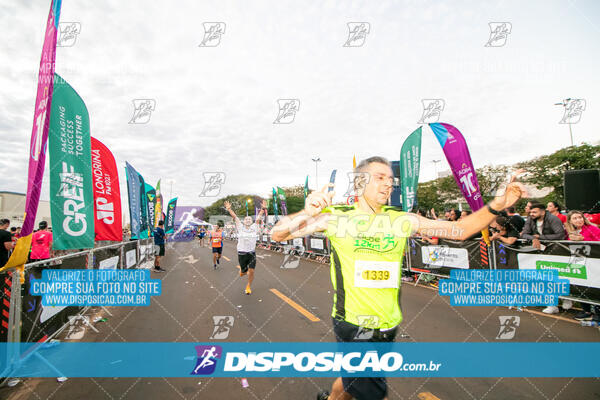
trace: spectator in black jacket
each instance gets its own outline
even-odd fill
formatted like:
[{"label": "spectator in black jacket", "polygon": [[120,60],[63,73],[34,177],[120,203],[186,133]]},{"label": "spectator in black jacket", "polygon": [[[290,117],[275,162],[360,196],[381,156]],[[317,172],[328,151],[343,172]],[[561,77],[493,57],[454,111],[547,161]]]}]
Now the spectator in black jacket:
[{"label": "spectator in black jacket", "polygon": [[540,249],[541,247],[540,240],[564,240],[566,237],[564,226],[558,217],[555,216],[545,210],[545,205],[538,203],[533,203],[529,212],[529,217],[526,222],[521,235],[522,239],[532,240],[535,248]]}]

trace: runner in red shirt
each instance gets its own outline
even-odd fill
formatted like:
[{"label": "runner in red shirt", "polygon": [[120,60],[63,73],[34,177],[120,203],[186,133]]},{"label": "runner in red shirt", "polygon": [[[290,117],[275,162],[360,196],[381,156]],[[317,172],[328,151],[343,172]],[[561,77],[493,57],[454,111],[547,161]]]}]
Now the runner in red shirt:
[{"label": "runner in red shirt", "polygon": [[46,221],[41,221],[39,224],[39,230],[32,235],[32,241],[30,258],[32,261],[36,261],[43,260],[51,258],[52,237],[52,232],[48,231],[48,226]]}]

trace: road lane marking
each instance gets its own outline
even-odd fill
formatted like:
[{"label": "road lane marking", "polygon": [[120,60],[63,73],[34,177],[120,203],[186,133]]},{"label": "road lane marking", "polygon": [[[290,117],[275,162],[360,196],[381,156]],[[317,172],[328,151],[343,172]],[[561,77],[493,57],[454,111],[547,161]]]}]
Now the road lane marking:
[{"label": "road lane marking", "polygon": [[320,321],[320,319],[298,304],[291,299],[280,292],[276,289],[272,288],[270,291],[287,303],[311,321],[316,322]]},{"label": "road lane marking", "polygon": [[221,257],[228,261],[231,261],[228,257],[224,256]]},{"label": "road lane marking", "polygon": [[418,398],[421,400],[441,400],[436,396],[429,392],[423,392],[418,394]]}]

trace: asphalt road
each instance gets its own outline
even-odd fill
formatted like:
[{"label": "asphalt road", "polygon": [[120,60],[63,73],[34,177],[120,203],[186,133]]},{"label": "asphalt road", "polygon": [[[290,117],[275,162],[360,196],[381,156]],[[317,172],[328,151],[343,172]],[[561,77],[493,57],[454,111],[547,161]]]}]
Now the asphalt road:
[{"label": "asphalt road", "polygon": [[[235,242],[226,241],[220,267],[213,271],[210,248],[202,248],[196,243],[179,243],[168,249],[162,264],[168,272],[154,275],[162,280],[163,295],[153,299],[150,307],[111,307],[109,317],[100,308],[95,311],[109,320],[95,324],[100,333],[89,330],[64,334],[83,341],[134,342],[208,342],[213,332],[213,316],[234,316],[234,323],[225,342],[306,342],[335,341],[330,322],[332,291],[328,265],[301,260],[297,268],[282,270],[283,254],[261,250],[257,252],[256,278],[251,297],[244,294],[246,280],[238,275]],[[243,388],[239,378],[73,378],[61,383],[52,378],[27,378],[13,388],[0,388],[0,397],[12,400],[71,399],[274,399],[279,400],[314,399],[318,389],[331,387],[332,378],[248,378],[249,387]],[[499,316],[516,315],[521,319],[513,341],[550,342],[599,341],[600,331],[595,328],[584,328],[566,318],[549,317],[538,312],[517,312],[498,307],[451,307],[447,299],[439,296],[435,289],[403,283],[402,302],[404,319],[397,342],[494,342],[499,332]],[[390,399],[419,399],[423,400],[448,399],[600,399],[600,379],[562,378],[393,378],[388,380],[390,387]],[[295,302],[295,306],[285,301],[275,291]],[[535,368],[536,360],[531,360],[531,367]],[[320,321],[310,321],[311,315]]]}]

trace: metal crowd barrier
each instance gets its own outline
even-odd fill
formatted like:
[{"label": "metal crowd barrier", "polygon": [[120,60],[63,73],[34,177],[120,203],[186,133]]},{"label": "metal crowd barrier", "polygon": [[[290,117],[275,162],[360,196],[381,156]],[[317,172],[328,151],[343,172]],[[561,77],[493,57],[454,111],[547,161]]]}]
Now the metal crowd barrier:
[{"label": "metal crowd barrier", "polygon": [[559,269],[559,278],[567,278],[570,283],[570,295],[559,298],[596,305],[600,305],[600,242],[551,241],[542,241],[542,250],[534,249],[529,241],[519,240],[510,246],[494,240],[489,247],[481,240],[453,241],[440,239],[438,245],[432,245],[417,238],[409,238],[406,255],[409,273],[429,274],[442,278],[449,278],[451,269]]},{"label": "metal crowd barrier", "polygon": [[[22,361],[23,346],[28,347],[33,351],[27,351],[29,357],[35,354],[35,349],[54,338],[76,320],[81,320],[92,329],[98,332],[84,315],[91,307],[69,306],[48,307],[41,305],[41,296],[31,296],[28,291],[32,279],[41,279],[43,269],[81,269],[138,268],[154,259],[154,246],[151,238],[119,243],[64,255],[41,261],[25,264],[25,282],[22,287],[18,274],[13,271],[0,272],[0,288],[2,295],[0,306],[0,342],[16,343],[6,355],[7,361],[5,370],[0,372],[0,380],[9,376],[13,366]],[[6,382],[7,377],[0,385]]]},{"label": "metal crowd barrier", "polygon": [[500,269],[514,268],[519,269],[559,269],[559,278],[568,279],[570,283],[570,295],[561,298],[600,306],[600,242],[582,241],[541,241],[542,246],[540,250],[533,248],[529,241],[519,240],[511,246],[500,243],[494,243],[495,259],[495,268]]},{"label": "metal crowd barrier", "polygon": [[450,269],[491,269],[493,260],[493,249],[487,246],[485,242],[481,240],[454,241],[442,239],[439,239],[437,245],[430,244],[422,239],[412,237],[408,239],[406,255],[408,259],[407,265],[410,272],[425,273],[444,278],[450,277]]},{"label": "metal crowd barrier", "polygon": [[286,254],[292,254],[322,263],[329,263],[330,247],[329,241],[325,236],[315,235],[311,235],[301,238],[292,239],[291,241],[275,242],[269,234],[264,233],[259,235],[257,243],[257,247],[267,250],[285,253]]}]

